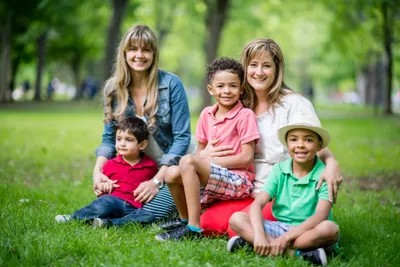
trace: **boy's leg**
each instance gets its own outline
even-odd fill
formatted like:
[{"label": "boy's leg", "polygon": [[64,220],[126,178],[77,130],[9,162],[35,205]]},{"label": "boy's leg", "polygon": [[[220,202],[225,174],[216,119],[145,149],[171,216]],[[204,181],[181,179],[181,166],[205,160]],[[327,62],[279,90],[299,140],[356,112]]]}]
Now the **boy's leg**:
[{"label": "boy's leg", "polygon": [[331,245],[337,242],[339,237],[339,228],[335,223],[331,221],[325,220],[319,224],[314,228],[306,232],[296,239],[293,245],[293,249],[304,250],[311,250]]},{"label": "boy's leg", "polygon": [[72,216],[73,219],[82,220],[92,220],[99,217],[104,218],[111,217],[116,217],[121,216],[122,212],[123,203],[120,199],[110,195],[104,195],[94,200],[94,201],[90,204],[81,209],[76,211]]},{"label": "boy's leg", "polygon": [[129,223],[143,223],[141,224],[151,223],[155,221],[155,217],[151,212],[141,209],[137,208],[126,202],[124,202],[124,216],[120,218],[109,219],[105,219],[107,225],[122,226]]},{"label": "boy's leg", "polygon": [[172,166],[168,168],[168,169],[165,176],[165,181],[167,184],[178,211],[180,219],[183,220],[188,220],[188,215],[187,206],[183,184],[179,168],[178,166]]},{"label": "boy's leg", "polygon": [[251,244],[253,244],[254,238],[254,234],[250,220],[250,218],[248,214],[243,212],[236,212],[230,217],[229,222],[229,227],[234,231],[247,242]]},{"label": "boy's leg", "polygon": [[179,168],[181,175],[185,194],[189,220],[189,225],[200,229],[200,214],[201,210],[200,199],[200,192],[201,186],[206,186],[211,172],[211,166],[208,161],[196,156],[190,155],[186,155],[181,159],[179,164]]}]

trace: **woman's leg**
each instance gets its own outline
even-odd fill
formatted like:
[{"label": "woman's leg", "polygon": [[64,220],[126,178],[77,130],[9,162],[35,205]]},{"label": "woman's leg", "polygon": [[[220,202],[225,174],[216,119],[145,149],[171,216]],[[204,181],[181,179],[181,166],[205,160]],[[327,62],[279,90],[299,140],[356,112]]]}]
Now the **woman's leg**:
[{"label": "woman's leg", "polygon": [[151,202],[144,204],[143,205],[142,209],[151,213],[152,213],[156,220],[165,219],[169,218],[173,212],[174,213],[176,211],[176,207],[173,199],[167,185],[164,185],[160,190],[157,195],[153,198]]}]

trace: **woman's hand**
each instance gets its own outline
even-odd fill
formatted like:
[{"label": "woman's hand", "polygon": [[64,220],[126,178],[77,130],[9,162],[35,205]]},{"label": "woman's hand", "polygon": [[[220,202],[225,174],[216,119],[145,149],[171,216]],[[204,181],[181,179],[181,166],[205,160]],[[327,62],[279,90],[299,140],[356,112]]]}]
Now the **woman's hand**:
[{"label": "woman's hand", "polygon": [[326,163],[326,166],[324,170],[321,175],[320,179],[318,182],[316,189],[318,190],[321,186],[323,181],[325,180],[328,186],[328,190],[329,198],[330,201],[336,203],[338,194],[339,188],[343,180],[339,165],[336,160],[331,160]]},{"label": "woman's hand", "polygon": [[150,181],[143,182],[137,187],[133,193],[133,196],[136,197],[135,200],[136,201],[143,203],[148,203],[158,194],[159,190],[155,183],[154,182],[150,180]]},{"label": "woman's hand", "polygon": [[[121,187],[117,184],[115,184],[119,181],[115,180],[111,180],[101,172],[96,172],[94,176],[94,185],[93,189],[97,197],[103,194],[110,194],[115,187]],[[105,183],[109,185],[105,187]]]},{"label": "woman's hand", "polygon": [[210,159],[216,157],[222,157],[232,155],[234,152],[231,146],[225,146],[215,147],[213,146],[219,142],[219,139],[215,140],[209,141],[206,147],[201,151],[200,152],[200,157],[207,159]]}]

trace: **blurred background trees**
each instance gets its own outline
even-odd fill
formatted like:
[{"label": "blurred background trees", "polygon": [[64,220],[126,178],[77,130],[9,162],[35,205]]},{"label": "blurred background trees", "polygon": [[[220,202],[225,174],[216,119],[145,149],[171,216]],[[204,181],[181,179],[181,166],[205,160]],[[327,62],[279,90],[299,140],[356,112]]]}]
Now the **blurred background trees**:
[{"label": "blurred background trees", "polygon": [[211,99],[205,88],[205,69],[216,57],[227,56],[239,59],[240,52],[247,42],[259,37],[267,37],[276,40],[283,50],[287,62],[286,71],[287,83],[294,89],[314,98],[318,102],[327,104],[342,101],[379,107],[388,115],[393,112],[392,101],[399,101],[400,73],[399,67],[400,57],[399,39],[400,33],[400,2],[396,0],[333,0],[321,1],[301,0],[295,1],[273,0],[185,0],[93,0],[89,1],[67,0],[34,0],[29,1],[15,0],[0,2],[0,37],[1,41],[0,102],[9,102],[18,88],[29,96],[20,99],[40,100],[54,97],[55,83],[54,78],[67,86],[63,88],[67,99],[80,99],[86,97],[93,97],[112,72],[116,48],[123,32],[133,25],[141,23],[147,24],[159,35],[160,47],[160,67],[181,77],[192,100],[191,107],[198,110],[204,106],[211,104]]}]

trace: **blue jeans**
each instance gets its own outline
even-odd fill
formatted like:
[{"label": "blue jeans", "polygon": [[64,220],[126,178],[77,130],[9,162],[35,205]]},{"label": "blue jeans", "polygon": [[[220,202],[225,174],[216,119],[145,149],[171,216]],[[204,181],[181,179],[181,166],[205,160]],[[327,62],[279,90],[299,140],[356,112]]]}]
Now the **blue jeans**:
[{"label": "blue jeans", "polygon": [[73,219],[85,221],[91,221],[95,218],[99,218],[104,220],[108,226],[114,225],[115,226],[120,226],[124,225],[128,223],[150,223],[155,221],[155,217],[151,212],[141,209],[137,208],[133,206],[129,203],[117,197],[109,195],[104,195],[94,200],[91,204],[90,204],[76,211],[72,216]]}]

